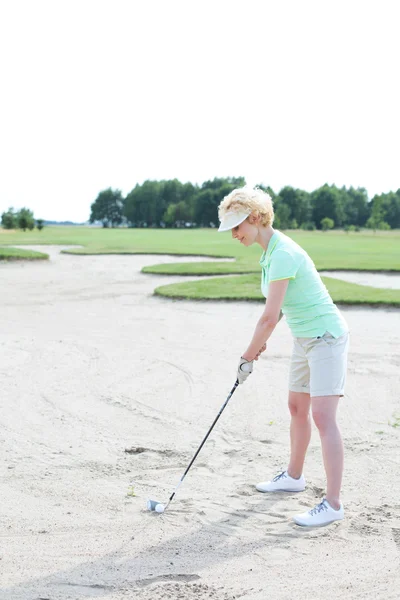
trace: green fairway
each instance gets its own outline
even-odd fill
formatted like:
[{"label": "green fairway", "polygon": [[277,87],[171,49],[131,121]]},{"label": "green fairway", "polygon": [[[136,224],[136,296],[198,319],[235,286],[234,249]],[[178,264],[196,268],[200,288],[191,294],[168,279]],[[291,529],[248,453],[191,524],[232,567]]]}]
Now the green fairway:
[{"label": "green fairway", "polygon": [[[380,233],[364,232],[348,234],[341,231],[337,231],[326,233],[318,232],[288,231],[287,234],[307,251],[313,260],[318,270],[394,271],[400,272],[400,231]],[[224,252],[223,256],[236,258],[235,263],[177,263],[168,265],[164,264],[145,267],[142,272],[150,273],[190,275],[213,275],[235,273],[252,273],[261,271],[258,262],[261,255],[261,249],[257,246],[247,248],[240,246],[238,242],[231,239],[229,234],[219,234],[211,231],[210,236],[211,254],[218,257],[217,248]],[[223,243],[215,239],[215,235],[225,238]]]},{"label": "green fairway", "polygon": [[0,261],[3,260],[7,261],[16,260],[28,260],[47,259],[49,258],[47,254],[34,251],[17,248],[0,247]]},{"label": "green fairway", "polygon": [[[147,273],[193,275],[236,275],[236,277],[224,277],[164,286],[157,289],[157,294],[178,298],[217,299],[243,299],[260,300],[259,279],[261,249],[257,246],[245,248],[231,238],[230,233],[220,233],[211,229],[176,230],[172,229],[108,229],[78,226],[72,227],[46,227],[40,232],[36,230],[24,232],[0,230],[0,244],[3,253],[11,244],[41,244],[78,245],[83,247],[64,251],[75,254],[164,254],[209,256],[219,258],[233,258],[233,261],[217,262],[178,263],[148,266],[142,270]],[[310,254],[318,270],[400,271],[400,231],[379,232],[365,231],[347,234],[342,231],[320,232],[308,232],[295,230],[286,232]],[[392,306],[400,306],[400,292],[396,290],[384,290],[345,282],[325,277],[325,282],[335,301],[350,304],[378,304]]]},{"label": "green fairway", "polygon": [[[215,277],[210,279],[198,281],[191,281],[157,287],[155,291],[156,295],[179,299],[206,300],[238,300],[265,301],[260,289],[260,275],[253,275],[237,276]],[[335,302],[348,305],[373,305],[400,306],[400,290],[380,289],[346,282],[328,277],[321,277]]]},{"label": "green fairway", "polygon": [[[45,228],[40,232],[36,230],[23,232],[0,230],[0,245],[44,244],[79,245],[83,248],[67,251],[76,254],[140,253],[159,254],[198,255],[235,258],[237,262],[235,266],[231,263],[224,263],[215,267],[205,262],[203,274],[237,272],[238,264],[241,272],[257,272],[261,251],[259,247],[245,248],[231,238],[230,233],[219,233],[215,230],[209,229],[178,230],[174,229],[108,229],[78,226],[73,227],[55,226]],[[345,233],[341,231],[322,232],[318,231],[310,232],[297,230],[285,232],[309,253],[319,270],[367,270],[400,271],[400,231],[374,232],[367,230],[357,233]],[[188,274],[201,274],[200,266],[190,264],[185,267]],[[163,270],[168,269],[164,264]]]}]

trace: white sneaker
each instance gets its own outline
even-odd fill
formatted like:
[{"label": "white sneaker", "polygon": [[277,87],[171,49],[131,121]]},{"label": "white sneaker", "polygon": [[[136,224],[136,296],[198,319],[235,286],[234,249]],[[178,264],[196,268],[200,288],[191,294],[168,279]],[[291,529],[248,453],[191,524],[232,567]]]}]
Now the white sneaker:
[{"label": "white sneaker", "polygon": [[298,492],[304,491],[306,482],[303,475],[298,479],[294,479],[285,471],[275,476],[271,481],[263,482],[256,484],[256,489],[261,492]]},{"label": "white sneaker", "polygon": [[344,518],[344,511],[342,503],[338,510],[333,509],[325,498],[322,502],[309,511],[293,517],[294,522],[298,525],[306,527],[320,527],[325,526],[333,522]]}]

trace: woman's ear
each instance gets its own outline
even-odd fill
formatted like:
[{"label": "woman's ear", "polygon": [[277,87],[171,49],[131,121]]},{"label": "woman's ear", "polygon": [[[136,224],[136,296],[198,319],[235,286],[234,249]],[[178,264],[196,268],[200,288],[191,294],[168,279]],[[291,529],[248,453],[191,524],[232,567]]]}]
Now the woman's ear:
[{"label": "woman's ear", "polygon": [[252,225],[258,225],[260,221],[260,214],[257,212],[259,211],[254,211],[254,212],[250,214],[248,218],[248,222]]}]

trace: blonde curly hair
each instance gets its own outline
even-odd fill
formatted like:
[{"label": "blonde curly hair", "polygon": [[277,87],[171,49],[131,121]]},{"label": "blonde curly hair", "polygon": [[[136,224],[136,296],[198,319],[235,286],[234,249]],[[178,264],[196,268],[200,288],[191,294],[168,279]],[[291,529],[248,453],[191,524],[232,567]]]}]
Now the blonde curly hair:
[{"label": "blonde curly hair", "polygon": [[261,215],[260,224],[264,226],[272,225],[274,218],[273,204],[270,195],[259,188],[244,187],[236,189],[229,193],[221,202],[218,209],[218,214],[221,222],[226,212],[246,212],[255,216]]}]

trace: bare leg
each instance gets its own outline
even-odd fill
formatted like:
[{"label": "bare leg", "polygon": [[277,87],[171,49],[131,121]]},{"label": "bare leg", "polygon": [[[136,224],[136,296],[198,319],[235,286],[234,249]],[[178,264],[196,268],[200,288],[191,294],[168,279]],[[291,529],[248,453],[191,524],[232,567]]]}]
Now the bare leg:
[{"label": "bare leg", "polygon": [[291,452],[289,465],[287,471],[290,476],[297,479],[302,475],[305,457],[311,436],[310,407],[311,402],[310,395],[306,393],[295,392],[289,391],[289,408],[291,416],[290,435]]},{"label": "bare leg", "polygon": [[312,397],[312,412],[314,421],[319,431],[321,441],[324,464],[327,480],[327,491],[326,498],[329,503],[334,509],[338,509],[340,505],[340,492],[342,480],[344,456],[342,437],[336,422],[336,416],[337,408],[340,396]]}]

